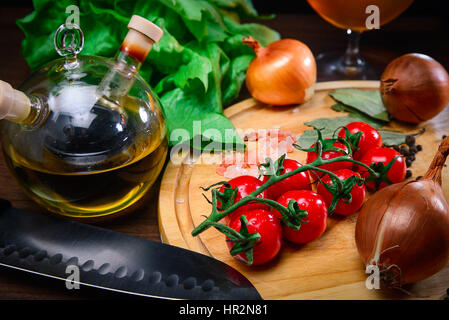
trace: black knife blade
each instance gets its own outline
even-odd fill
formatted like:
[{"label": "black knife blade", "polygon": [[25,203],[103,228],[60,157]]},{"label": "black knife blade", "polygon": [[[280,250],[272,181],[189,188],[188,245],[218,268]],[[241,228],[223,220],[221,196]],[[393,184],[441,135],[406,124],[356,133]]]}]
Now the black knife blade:
[{"label": "black knife blade", "polygon": [[150,297],[172,299],[193,299],[260,300],[261,296],[250,282],[241,273],[220,261],[196,252],[161,243],[127,235],[95,226],[17,209],[11,206],[8,201],[0,199],[0,265],[68,281],[70,266],[79,268],[79,284]]}]

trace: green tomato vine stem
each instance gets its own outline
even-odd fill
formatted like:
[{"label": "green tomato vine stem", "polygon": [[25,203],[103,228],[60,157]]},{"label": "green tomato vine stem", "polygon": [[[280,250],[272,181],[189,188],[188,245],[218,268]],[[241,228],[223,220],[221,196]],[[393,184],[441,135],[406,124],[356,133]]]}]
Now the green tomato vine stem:
[{"label": "green tomato vine stem", "polygon": [[289,172],[279,176],[275,175],[271,176],[268,181],[247,196],[243,198],[223,211],[213,210],[209,217],[199,225],[191,232],[192,236],[196,236],[212,226],[211,222],[217,222],[242,206],[252,201],[259,201],[257,197],[259,194],[280,181],[304,171],[311,170],[322,172],[334,178],[340,191],[343,187],[341,179],[333,173],[327,170],[318,167],[328,164],[345,161],[354,163],[367,169],[367,170],[372,177],[378,178],[380,174],[365,164],[350,158],[350,156],[342,156],[327,160],[322,160],[321,155],[322,152],[321,143],[317,143],[318,151],[318,156],[316,160],[295,170]]}]

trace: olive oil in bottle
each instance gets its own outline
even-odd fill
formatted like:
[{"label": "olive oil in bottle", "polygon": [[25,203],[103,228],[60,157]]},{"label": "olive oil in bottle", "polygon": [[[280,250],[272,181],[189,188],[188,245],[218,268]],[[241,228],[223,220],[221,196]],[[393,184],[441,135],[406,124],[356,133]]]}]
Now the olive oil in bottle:
[{"label": "olive oil in bottle", "polygon": [[[36,71],[22,86],[21,90],[16,90],[6,83],[0,80],[0,119],[6,119],[0,124],[2,145],[6,161],[12,173],[27,195],[48,210],[65,216],[81,218],[101,218],[120,212],[140,199],[156,180],[165,162],[168,147],[166,127],[160,105],[157,98],[138,72],[149,51],[162,35],[162,30],[143,17],[133,16],[128,26],[129,30],[114,60],[85,56],[75,56],[80,51],[71,50],[65,59],[56,60]],[[63,24],[55,35],[55,44],[59,43],[57,36]]]},{"label": "olive oil in bottle", "polygon": [[[131,205],[140,199],[156,180],[164,164],[167,152],[167,142],[165,138],[157,145],[153,146],[144,154],[134,154],[134,159],[128,163],[107,169],[84,172],[50,171],[43,170],[39,167],[35,167],[24,161],[12,149],[12,157],[6,156],[5,158],[9,167],[27,194],[38,203],[49,210],[67,216],[81,218],[96,218],[118,212]],[[64,168],[67,163],[63,160],[58,160],[47,151],[48,159],[54,168]],[[114,159],[108,159],[109,165],[113,165]],[[138,152],[134,147],[127,152]]]}]

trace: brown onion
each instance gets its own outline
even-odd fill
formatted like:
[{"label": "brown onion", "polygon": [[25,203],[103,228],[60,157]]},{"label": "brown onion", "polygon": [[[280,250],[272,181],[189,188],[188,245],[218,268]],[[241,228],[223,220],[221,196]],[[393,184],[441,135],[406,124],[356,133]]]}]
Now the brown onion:
[{"label": "brown onion", "polygon": [[247,71],[246,78],[246,85],[251,95],[256,99],[264,103],[274,105],[286,105],[303,103],[311,99],[314,93],[314,85],[316,81],[316,63],[313,55],[308,46],[298,40],[290,39],[283,39],[272,43],[265,47],[261,47],[257,41],[251,37],[243,38],[243,43],[247,44],[252,47],[257,57],[251,63]]},{"label": "brown onion", "polygon": [[442,111],[449,103],[449,76],[447,72],[440,63],[428,56],[422,54],[412,53],[401,56],[390,62],[384,71],[381,77],[381,92],[382,100],[389,113],[394,117],[399,120],[410,123],[419,123],[432,118]]},{"label": "brown onion", "polygon": [[363,262],[367,265],[378,266],[380,273],[380,280],[389,287],[393,287],[415,282],[431,276],[446,266],[449,261],[449,206],[443,194],[441,186],[441,171],[449,152],[449,136],[442,142],[426,174],[421,179],[394,184],[382,189],[373,195],[364,205],[358,216],[355,235],[357,247]]}]

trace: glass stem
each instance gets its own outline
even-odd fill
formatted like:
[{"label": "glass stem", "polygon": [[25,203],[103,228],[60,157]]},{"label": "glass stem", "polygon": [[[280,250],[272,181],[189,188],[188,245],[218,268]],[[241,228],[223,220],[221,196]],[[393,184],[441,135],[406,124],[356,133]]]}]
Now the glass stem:
[{"label": "glass stem", "polygon": [[359,46],[360,39],[361,33],[350,29],[348,29],[347,31],[349,42],[348,40],[348,45],[345,54],[343,58],[343,63],[345,68],[356,68],[360,67],[364,65],[364,62],[360,55]]}]

